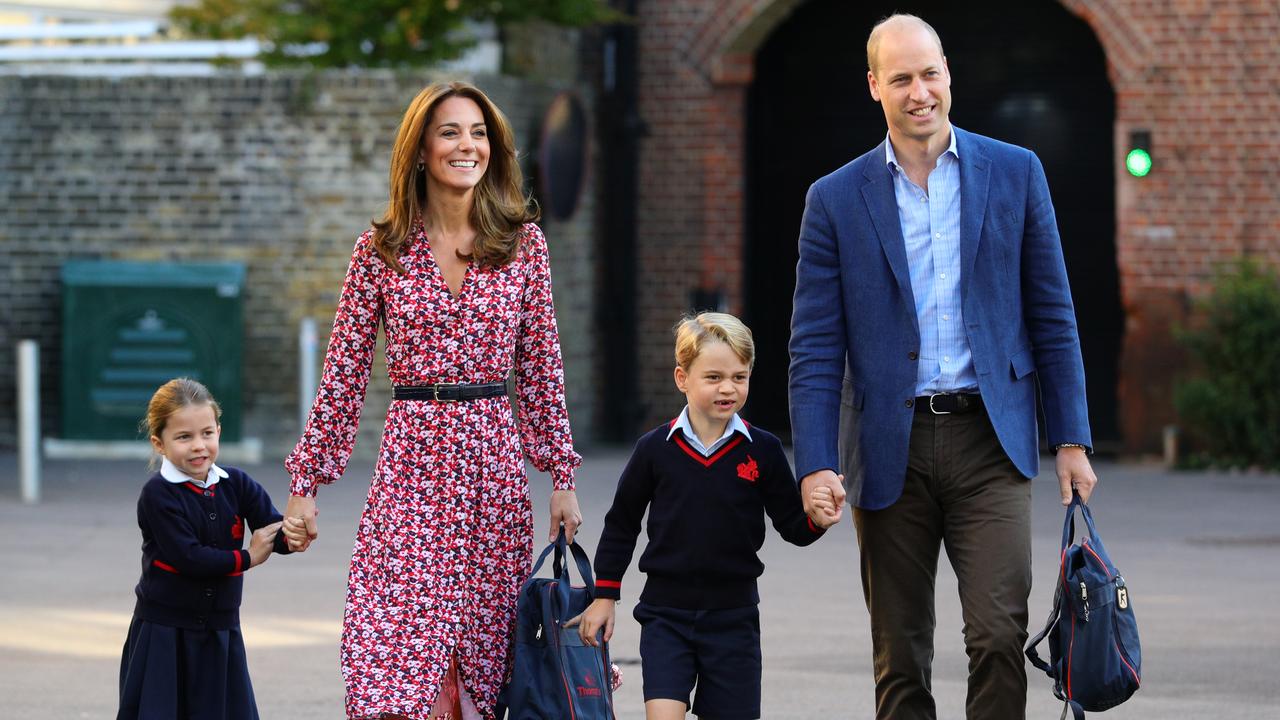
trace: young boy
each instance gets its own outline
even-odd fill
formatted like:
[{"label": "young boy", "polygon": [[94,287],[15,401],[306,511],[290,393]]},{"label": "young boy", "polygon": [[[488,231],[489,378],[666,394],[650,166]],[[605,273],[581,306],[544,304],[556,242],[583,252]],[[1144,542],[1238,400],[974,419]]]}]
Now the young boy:
[{"label": "young boy", "polygon": [[756,555],[765,538],[764,513],[787,542],[802,546],[812,543],[839,518],[829,488],[814,492],[814,517],[806,517],[789,462],[777,437],[744,422],[737,414],[747,399],[754,347],[750,330],[733,315],[707,312],[681,321],[676,327],[675,382],[688,401],[680,416],[641,437],[622,475],[595,556],[597,600],[578,618],[573,619],[584,642],[595,647],[601,627],[604,641],[611,639],[622,577],[629,564],[647,507],[649,540],[638,565],[648,578],[633,615],[642,626],[640,644],[647,720],[684,719],[695,684],[698,692],[691,708],[696,715],[727,720],[759,718],[761,666],[757,581],[764,567]]}]

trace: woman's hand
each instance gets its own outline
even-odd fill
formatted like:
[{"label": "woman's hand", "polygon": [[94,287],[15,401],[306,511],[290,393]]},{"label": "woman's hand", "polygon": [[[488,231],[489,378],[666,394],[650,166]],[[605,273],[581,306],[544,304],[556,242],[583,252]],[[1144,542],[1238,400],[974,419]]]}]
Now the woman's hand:
[{"label": "woman's hand", "polygon": [[567,542],[572,543],[576,532],[582,523],[582,518],[575,492],[571,490],[554,490],[551,496],[550,503],[550,527],[549,542],[554,542],[558,534],[559,529],[562,523],[565,530]]},{"label": "woman's hand", "polygon": [[318,536],[318,531],[316,517],[318,513],[314,497],[291,495],[284,513],[284,520],[283,531],[288,541],[290,550],[294,552],[305,552],[309,546]]}]

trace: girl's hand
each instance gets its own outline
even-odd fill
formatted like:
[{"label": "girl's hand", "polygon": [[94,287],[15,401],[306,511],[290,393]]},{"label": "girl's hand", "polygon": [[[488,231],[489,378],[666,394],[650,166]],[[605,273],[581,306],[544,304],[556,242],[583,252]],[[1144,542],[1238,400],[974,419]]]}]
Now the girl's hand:
[{"label": "girl's hand", "polygon": [[550,501],[550,527],[549,542],[554,542],[558,533],[561,524],[564,525],[567,543],[572,543],[577,530],[582,523],[582,518],[575,492],[571,490],[557,490],[552,493]]},{"label": "girl's hand", "polygon": [[270,557],[273,551],[274,541],[277,532],[281,529],[282,523],[278,521],[264,526],[253,532],[248,550],[251,557],[251,568],[264,563]]},{"label": "girl's hand", "polygon": [[600,647],[596,636],[602,627],[604,629],[603,642],[610,642],[614,630],[616,601],[605,598],[598,598],[581,614],[567,621],[563,626],[568,627],[579,626],[579,635],[584,644],[594,647]]},{"label": "girl's hand", "polygon": [[284,531],[289,543],[290,550],[294,552],[305,552],[309,546],[318,536],[318,531],[316,517],[318,513],[314,497],[291,495],[284,513],[286,521]]},{"label": "girl's hand", "polygon": [[808,504],[810,508],[808,515],[811,521],[817,526],[823,529],[827,529],[837,523],[840,517],[832,488],[825,486],[818,486],[811,491]]}]

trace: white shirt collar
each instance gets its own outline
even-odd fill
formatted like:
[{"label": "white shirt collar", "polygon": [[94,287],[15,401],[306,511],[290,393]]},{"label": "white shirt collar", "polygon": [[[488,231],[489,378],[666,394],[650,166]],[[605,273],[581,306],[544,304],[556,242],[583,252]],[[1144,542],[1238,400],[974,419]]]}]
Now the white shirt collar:
[{"label": "white shirt collar", "polygon": [[687,441],[705,455],[709,456],[720,446],[724,444],[735,432],[740,432],[748,441],[752,440],[747,424],[735,413],[727,424],[724,432],[720,438],[708,447],[704,447],[694,431],[689,418],[689,410],[687,404],[668,432],[667,440],[671,439],[676,430],[680,430]]},{"label": "white shirt collar", "polygon": [[161,476],[170,483],[179,484],[190,482],[202,488],[207,488],[217,484],[220,479],[230,476],[226,471],[211,462],[209,473],[205,482],[201,482],[182,473],[167,457],[162,457],[160,472]]},{"label": "white shirt collar", "polygon": [[[896,168],[900,168],[890,137],[887,133],[885,141],[886,153],[886,163],[891,169]],[[951,129],[949,148],[942,155],[949,153],[958,159],[958,149],[955,129],[953,125]],[[939,156],[938,162],[941,162],[942,156]]]}]

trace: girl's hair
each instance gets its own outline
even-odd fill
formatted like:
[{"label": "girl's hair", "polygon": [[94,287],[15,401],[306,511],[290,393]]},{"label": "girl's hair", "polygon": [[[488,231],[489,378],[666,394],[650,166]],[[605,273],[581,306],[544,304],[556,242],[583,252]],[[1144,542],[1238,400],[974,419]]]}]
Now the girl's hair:
[{"label": "girl's hair", "polygon": [[155,392],[149,402],[146,416],[141,425],[141,429],[149,437],[160,437],[162,432],[171,416],[184,408],[194,405],[208,405],[212,407],[216,421],[220,423],[222,409],[205,386],[197,381],[187,378],[177,378],[167,382]]},{"label": "girl's hair", "polygon": [[456,81],[431,84],[421,91],[410,104],[400,124],[391,158],[388,209],[381,221],[374,221],[373,247],[388,266],[403,275],[404,269],[399,258],[408,248],[411,229],[426,205],[428,171],[419,169],[419,156],[435,110],[446,99],[457,96],[473,100],[482,111],[490,145],[490,155],[487,170],[475,188],[470,220],[477,232],[471,257],[461,256],[482,266],[504,265],[514,259],[520,241],[519,232],[525,223],[537,221],[539,215],[536,203],[526,194],[510,125],[503,114],[483,92],[469,83]]},{"label": "girl's hair", "polygon": [[748,368],[753,367],[755,356],[753,337],[749,328],[736,317],[730,314],[715,312],[703,312],[693,316],[685,316],[675,325],[675,359],[678,365],[687,371],[703,350],[707,343],[717,341],[725,343]]}]

